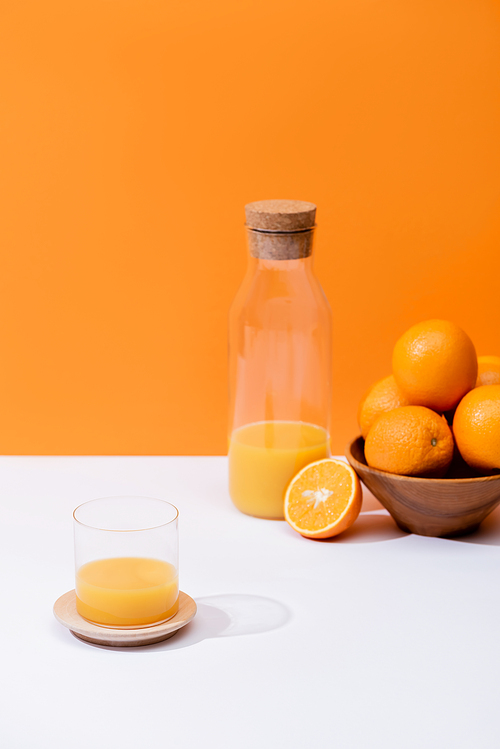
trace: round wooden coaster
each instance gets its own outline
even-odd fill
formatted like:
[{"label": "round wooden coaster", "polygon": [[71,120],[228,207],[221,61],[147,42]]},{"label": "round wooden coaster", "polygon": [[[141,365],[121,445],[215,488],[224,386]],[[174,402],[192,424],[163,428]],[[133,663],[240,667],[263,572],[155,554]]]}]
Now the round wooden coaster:
[{"label": "round wooden coaster", "polygon": [[181,590],[179,594],[179,608],[177,614],[171,619],[164,623],[149,627],[138,629],[115,629],[94,625],[79,615],[76,608],[76,597],[75,590],[71,590],[63,595],[55,602],[53,610],[56,619],[79,639],[95,644],[114,647],[132,647],[153,644],[172,637],[176,632],[190,622],[196,614],[197,609],[195,601]]}]

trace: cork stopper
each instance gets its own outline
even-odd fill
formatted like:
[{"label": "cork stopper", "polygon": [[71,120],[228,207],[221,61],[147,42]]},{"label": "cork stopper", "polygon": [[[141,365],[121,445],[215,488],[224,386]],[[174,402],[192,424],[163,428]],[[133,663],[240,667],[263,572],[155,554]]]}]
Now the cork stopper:
[{"label": "cork stopper", "polygon": [[312,203],[303,201],[285,200],[267,200],[246,204],[245,209],[248,231],[250,253],[253,257],[274,260],[288,260],[308,257],[312,251],[312,239],[315,222],[316,206]]},{"label": "cork stopper", "polygon": [[246,221],[249,228],[265,231],[292,232],[313,228],[315,223],[316,206],[312,203],[295,200],[265,200],[251,203],[245,205]]}]

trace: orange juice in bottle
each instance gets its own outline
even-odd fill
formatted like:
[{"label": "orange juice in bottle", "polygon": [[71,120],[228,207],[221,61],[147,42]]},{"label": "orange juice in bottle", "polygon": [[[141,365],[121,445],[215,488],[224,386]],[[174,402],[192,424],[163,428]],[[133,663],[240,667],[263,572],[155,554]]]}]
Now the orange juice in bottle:
[{"label": "orange juice in bottle", "polygon": [[246,276],[233,304],[230,315],[229,350],[230,413],[229,422],[229,488],[232,501],[241,512],[259,517],[283,519],[283,497],[287,485],[296,472],[309,463],[329,456],[329,429],[331,386],[331,313],[325,295],[312,269],[312,247],[316,209],[313,204],[300,201],[271,200],[248,204],[246,209],[249,262]]}]

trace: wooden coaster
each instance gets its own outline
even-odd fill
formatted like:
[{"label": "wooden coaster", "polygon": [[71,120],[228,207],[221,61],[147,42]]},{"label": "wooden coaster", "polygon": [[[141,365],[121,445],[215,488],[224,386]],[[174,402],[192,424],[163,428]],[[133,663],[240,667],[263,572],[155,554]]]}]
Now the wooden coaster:
[{"label": "wooden coaster", "polygon": [[139,629],[115,629],[94,625],[79,615],[76,608],[76,597],[75,590],[71,590],[63,595],[55,602],[53,610],[55,617],[60,623],[71,631],[74,636],[89,643],[111,647],[133,647],[153,644],[167,639],[171,637],[194,618],[197,608],[195,601],[181,590],[179,594],[179,609],[175,616],[166,622],[156,625]]}]

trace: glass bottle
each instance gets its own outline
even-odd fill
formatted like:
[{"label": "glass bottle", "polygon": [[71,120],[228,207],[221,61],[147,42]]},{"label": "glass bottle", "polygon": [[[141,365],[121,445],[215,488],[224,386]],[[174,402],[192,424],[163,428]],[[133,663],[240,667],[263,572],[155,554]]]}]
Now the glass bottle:
[{"label": "glass bottle", "polygon": [[314,204],[301,201],[269,200],[249,204],[245,207],[249,257],[247,273],[231,308],[229,330],[229,488],[232,501],[243,513],[263,518],[282,519],[284,494],[289,481],[304,465],[329,456],[329,437],[331,394],[331,311],[323,290],[313,271],[312,250],[316,208]]}]

